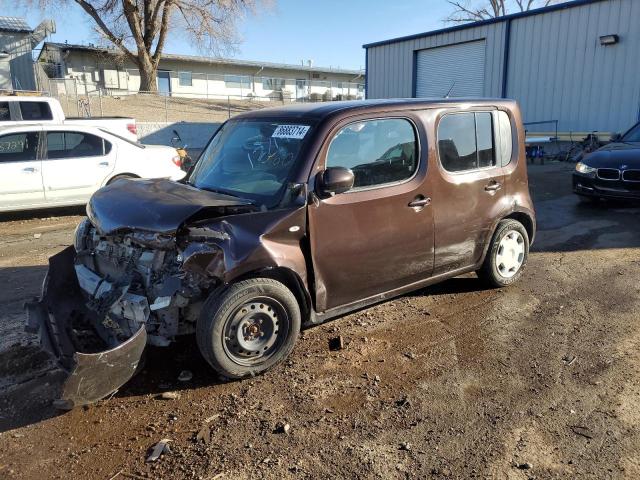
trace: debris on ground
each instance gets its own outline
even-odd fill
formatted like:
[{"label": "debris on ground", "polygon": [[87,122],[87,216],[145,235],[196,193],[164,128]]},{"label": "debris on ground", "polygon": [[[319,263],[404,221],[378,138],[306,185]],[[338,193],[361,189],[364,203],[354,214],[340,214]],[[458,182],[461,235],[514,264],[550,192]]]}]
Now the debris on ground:
[{"label": "debris on ground", "polygon": [[170,439],[161,439],[153,448],[151,453],[147,458],[146,462],[154,462],[158,460],[161,455],[171,453],[171,450],[169,446]]},{"label": "debris on ground", "polygon": [[345,349],[344,348],[344,340],[342,336],[338,336],[338,337],[331,338],[329,341],[329,350],[333,351],[337,351]]},{"label": "debris on ground", "polygon": [[164,400],[176,400],[180,398],[180,394],[176,392],[172,391],[167,391],[169,392],[164,392],[160,394],[157,398]]},{"label": "debris on ground", "polygon": [[517,468],[523,470],[529,470],[533,468],[533,466],[532,464],[527,462],[528,463],[522,463],[517,465]]},{"label": "debris on ground", "polygon": [[191,381],[193,377],[193,373],[191,371],[187,370],[182,370],[179,375],[178,377],[178,381],[183,382],[187,382]]},{"label": "debris on ground", "polygon": [[205,424],[197,433],[196,436],[196,442],[202,442],[206,445],[210,444],[211,438],[211,431],[208,425]]},{"label": "debris on ground", "polygon": [[39,239],[43,236],[42,235],[41,233],[35,233],[34,235],[33,233],[33,238],[38,239]]},{"label": "debris on ground", "polygon": [[287,423],[282,422],[278,422],[275,429],[275,433],[280,433],[289,434],[291,429],[291,426]]},{"label": "debris on ground", "polygon": [[569,365],[573,364],[577,357],[572,355],[566,354],[568,355],[563,356],[562,359],[565,364],[565,365],[569,366]]},{"label": "debris on ground", "polygon": [[411,450],[412,446],[410,442],[401,442],[399,446],[399,449],[405,451],[409,451]]}]

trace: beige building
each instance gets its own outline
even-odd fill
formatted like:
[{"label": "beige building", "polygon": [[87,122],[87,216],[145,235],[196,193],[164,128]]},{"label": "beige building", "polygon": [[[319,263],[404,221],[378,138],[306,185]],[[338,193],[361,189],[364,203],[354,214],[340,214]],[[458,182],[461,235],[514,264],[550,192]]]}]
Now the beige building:
[{"label": "beige building", "polygon": [[[160,61],[157,81],[159,93],[170,96],[193,98],[254,98],[258,100],[290,100],[309,101],[359,99],[364,98],[364,71],[317,67],[310,65],[293,65],[170,54],[164,54]],[[120,95],[139,92],[140,74],[133,64],[113,50],[98,47],[46,42],[37,60],[50,77],[49,86],[53,94],[66,93]]]}]

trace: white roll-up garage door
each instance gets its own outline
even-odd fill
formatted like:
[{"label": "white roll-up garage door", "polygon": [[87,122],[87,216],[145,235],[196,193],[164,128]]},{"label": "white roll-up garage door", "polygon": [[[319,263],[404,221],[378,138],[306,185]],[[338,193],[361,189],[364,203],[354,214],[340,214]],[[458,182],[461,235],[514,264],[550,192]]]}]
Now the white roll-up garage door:
[{"label": "white roll-up garage door", "polygon": [[451,90],[449,97],[480,97],[484,95],[485,49],[485,40],[420,50],[416,52],[416,97],[422,98],[427,97],[443,98]]}]

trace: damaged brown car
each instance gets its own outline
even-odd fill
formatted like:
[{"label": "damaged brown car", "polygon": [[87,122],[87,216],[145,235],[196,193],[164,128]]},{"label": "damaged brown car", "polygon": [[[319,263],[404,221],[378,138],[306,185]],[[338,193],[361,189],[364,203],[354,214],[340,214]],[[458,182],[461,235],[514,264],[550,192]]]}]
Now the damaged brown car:
[{"label": "damaged brown car", "polygon": [[474,271],[491,286],[507,286],[521,275],[535,231],[535,217],[528,189],[521,117],[516,103],[508,100],[416,100],[412,99],[302,105],[257,111],[238,116],[224,123],[207,145],[192,172],[181,183],[164,180],[119,180],[95,193],[87,207],[88,218],[77,227],[73,246],[52,257],[41,300],[28,304],[28,330],[40,333],[43,344],[69,374],[60,399],[66,407],[94,402],[117,389],[133,375],[146,345],[167,346],[179,335],[194,334],[203,357],[221,376],[233,379],[259,374],[282,361],[292,351],[302,325],[314,324],[457,275]]}]

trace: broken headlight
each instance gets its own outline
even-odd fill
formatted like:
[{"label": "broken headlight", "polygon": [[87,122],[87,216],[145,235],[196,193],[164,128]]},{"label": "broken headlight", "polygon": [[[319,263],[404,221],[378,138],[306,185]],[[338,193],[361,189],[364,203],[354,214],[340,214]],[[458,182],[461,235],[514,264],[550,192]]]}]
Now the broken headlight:
[{"label": "broken headlight", "polygon": [[87,249],[87,244],[86,240],[88,236],[91,226],[92,226],[88,218],[84,218],[78,225],[75,230],[74,235],[74,247],[77,253],[83,251]]}]

